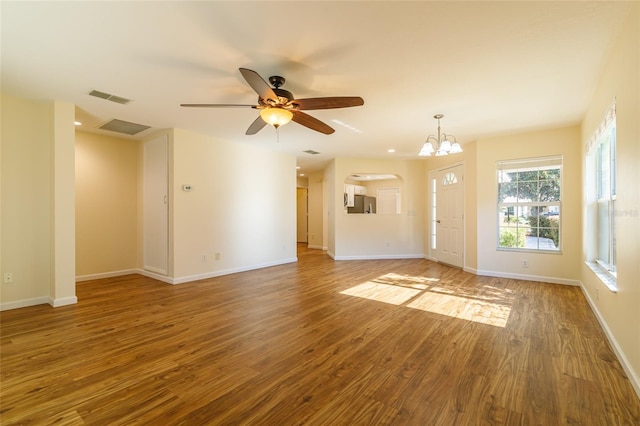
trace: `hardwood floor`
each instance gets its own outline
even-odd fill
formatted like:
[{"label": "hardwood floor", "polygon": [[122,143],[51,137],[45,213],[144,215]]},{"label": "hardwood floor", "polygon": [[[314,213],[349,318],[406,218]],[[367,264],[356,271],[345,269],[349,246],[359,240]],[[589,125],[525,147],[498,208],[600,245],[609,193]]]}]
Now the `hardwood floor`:
[{"label": "hardwood floor", "polygon": [[425,260],[333,261],[320,251],[299,249],[300,262],[173,286],[137,275],[78,283],[79,304],[55,309],[45,305],[1,312],[1,424],[179,425],[226,424],[283,425],[404,425],[531,424],[640,425],[640,403],[579,288],[575,287],[477,276]]}]

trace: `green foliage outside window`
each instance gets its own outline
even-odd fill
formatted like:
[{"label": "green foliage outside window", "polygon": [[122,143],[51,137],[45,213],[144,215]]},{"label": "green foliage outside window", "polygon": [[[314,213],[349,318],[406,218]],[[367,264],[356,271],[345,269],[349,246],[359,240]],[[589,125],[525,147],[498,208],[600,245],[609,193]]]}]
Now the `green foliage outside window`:
[{"label": "green foliage outside window", "polygon": [[500,228],[500,239],[499,241],[500,247],[522,248],[525,246],[526,230],[525,228]]},{"label": "green foliage outside window", "polygon": [[557,221],[545,216],[529,216],[528,220],[530,224],[538,223],[538,231],[536,236],[543,238],[547,238],[553,240],[555,246],[558,247],[559,239],[559,230]]}]

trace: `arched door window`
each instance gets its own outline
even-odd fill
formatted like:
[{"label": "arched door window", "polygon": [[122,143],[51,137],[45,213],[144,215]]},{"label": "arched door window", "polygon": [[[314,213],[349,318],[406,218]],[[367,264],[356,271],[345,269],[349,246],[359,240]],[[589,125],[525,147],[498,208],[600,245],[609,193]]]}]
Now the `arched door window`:
[{"label": "arched door window", "polygon": [[447,172],[443,177],[442,181],[442,185],[444,186],[457,183],[458,182],[456,174],[452,172]]}]

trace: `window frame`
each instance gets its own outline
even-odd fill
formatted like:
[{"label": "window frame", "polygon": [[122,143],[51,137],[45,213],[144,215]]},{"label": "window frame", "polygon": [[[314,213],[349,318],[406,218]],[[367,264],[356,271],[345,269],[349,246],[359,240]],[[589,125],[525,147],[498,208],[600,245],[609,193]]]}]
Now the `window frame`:
[{"label": "window frame", "polygon": [[[587,221],[586,233],[587,239],[587,256],[585,263],[603,283],[613,292],[617,292],[617,260],[616,233],[616,211],[615,206],[617,198],[616,182],[617,178],[617,155],[616,151],[617,137],[616,104],[614,100],[587,144],[585,160],[586,179],[585,184],[586,189]],[[600,206],[606,203],[607,213],[607,237],[608,261],[600,259]],[[604,144],[608,145],[606,172],[606,177],[603,172],[602,155],[602,149]]]},{"label": "window frame", "polygon": [[[519,159],[501,160],[497,162],[496,169],[497,199],[496,222],[496,250],[501,251],[523,252],[547,254],[562,254],[562,222],[563,166],[563,159],[562,155],[540,157]],[[500,246],[501,231],[504,227],[501,223],[501,211],[504,209],[511,210],[515,213],[521,209],[529,209],[531,208],[546,208],[557,212],[558,217],[557,226],[557,239],[558,237],[557,249],[550,249],[540,248],[539,243],[537,248],[527,247]],[[558,201],[511,201],[507,202],[501,201],[500,184],[505,182],[501,182],[501,173],[508,172],[526,172],[548,170],[558,170]],[[536,182],[538,187],[542,181],[537,174]],[[540,230],[540,222],[536,228]]]}]

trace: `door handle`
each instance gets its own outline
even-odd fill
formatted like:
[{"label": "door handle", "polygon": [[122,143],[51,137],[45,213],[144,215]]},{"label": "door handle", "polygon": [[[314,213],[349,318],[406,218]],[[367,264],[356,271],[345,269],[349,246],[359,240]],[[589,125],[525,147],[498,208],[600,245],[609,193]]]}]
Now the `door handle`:
[{"label": "door handle", "polygon": [[440,220],[436,220],[437,223],[441,223],[441,221]]}]

